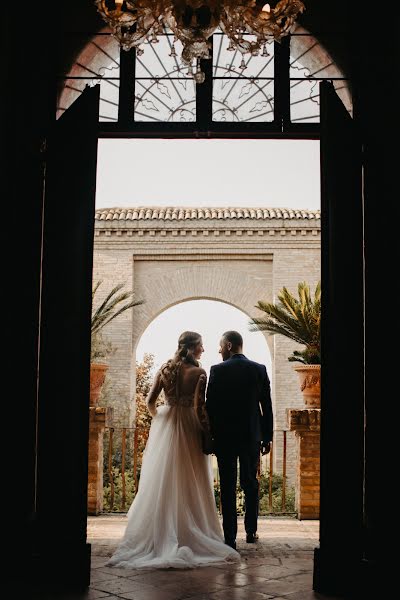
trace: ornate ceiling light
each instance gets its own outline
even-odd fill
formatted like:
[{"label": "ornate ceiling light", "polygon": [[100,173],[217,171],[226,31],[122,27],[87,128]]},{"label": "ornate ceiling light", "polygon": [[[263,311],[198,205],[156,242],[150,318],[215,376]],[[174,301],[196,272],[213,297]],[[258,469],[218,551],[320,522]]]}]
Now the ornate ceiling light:
[{"label": "ornate ceiling light", "polygon": [[[137,48],[138,54],[143,54],[143,42],[157,43],[159,35],[170,29],[174,35],[174,41],[179,40],[183,46],[181,58],[184,65],[188,66],[196,82],[203,83],[205,76],[200,67],[200,59],[211,59],[209,38],[219,26],[229,39],[229,49],[238,51],[243,55],[242,68],[246,66],[244,59],[245,54],[268,56],[266,44],[271,39],[279,41],[289,33],[298,15],[304,11],[304,4],[299,0],[281,0],[267,4],[262,0],[247,0],[240,2],[230,0],[95,0],[98,11],[110,28],[123,49]],[[172,45],[171,56],[176,56],[175,46]]]}]

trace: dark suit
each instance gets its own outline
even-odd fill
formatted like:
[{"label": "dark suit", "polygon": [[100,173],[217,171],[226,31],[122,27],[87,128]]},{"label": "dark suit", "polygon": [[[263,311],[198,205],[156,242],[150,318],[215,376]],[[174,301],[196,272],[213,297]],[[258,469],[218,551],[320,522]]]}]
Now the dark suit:
[{"label": "dark suit", "polygon": [[220,476],[223,527],[226,541],[235,541],[237,531],[236,494],[237,468],[237,461],[239,457],[240,471],[240,484],[245,496],[245,529],[247,533],[255,533],[257,529],[258,507],[258,487],[257,472],[260,450],[260,442],[268,443],[272,440],[273,430],[273,420],[269,380],[265,366],[248,359],[242,354],[234,354],[231,358],[211,367],[207,391],[206,407],[214,440]]}]

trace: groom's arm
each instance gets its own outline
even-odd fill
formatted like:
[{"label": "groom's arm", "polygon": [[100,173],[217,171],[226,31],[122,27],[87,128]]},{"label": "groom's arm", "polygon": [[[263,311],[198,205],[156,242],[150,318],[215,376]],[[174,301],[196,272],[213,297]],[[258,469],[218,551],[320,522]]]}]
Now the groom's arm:
[{"label": "groom's arm", "polygon": [[273,435],[273,417],[271,397],[270,384],[266,368],[262,365],[262,381],[260,391],[259,402],[261,407],[262,415],[262,421],[263,443],[267,444],[272,441]]},{"label": "groom's arm", "polygon": [[210,370],[210,374],[206,394],[206,411],[209,418],[211,434],[214,435],[214,429],[215,419],[217,404],[217,378],[214,366],[212,366]]}]

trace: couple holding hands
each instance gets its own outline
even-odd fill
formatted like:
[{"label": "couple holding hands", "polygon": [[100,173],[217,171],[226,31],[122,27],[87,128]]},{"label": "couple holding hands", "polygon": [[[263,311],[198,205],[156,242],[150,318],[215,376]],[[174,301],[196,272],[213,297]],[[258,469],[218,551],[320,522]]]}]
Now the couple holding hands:
[{"label": "couple holding hands", "polygon": [[[258,485],[257,472],[260,453],[269,453],[273,430],[273,420],[269,380],[266,367],[244,357],[242,336],[236,331],[225,332],[221,338],[219,351],[223,362],[211,367],[209,380],[198,362],[204,350],[201,334],[187,330],[180,335],[174,357],[161,366],[155,377],[146,401],[153,418],[142,462],[139,490],[128,512],[128,521],[124,536],[106,565],[124,568],[191,568],[241,560],[236,548],[237,522],[236,499],[237,465],[239,458],[240,472],[240,484],[245,496],[245,516],[244,521],[247,543],[254,543],[257,539],[258,499]],[[214,497],[211,452],[217,456],[220,480],[223,525],[221,529]],[[165,400],[164,404],[156,408],[156,400],[163,389]]]}]

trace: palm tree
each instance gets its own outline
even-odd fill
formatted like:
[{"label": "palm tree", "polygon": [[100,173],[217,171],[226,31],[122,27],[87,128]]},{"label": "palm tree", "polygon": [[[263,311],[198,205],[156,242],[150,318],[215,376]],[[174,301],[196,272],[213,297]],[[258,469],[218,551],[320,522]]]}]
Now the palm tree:
[{"label": "palm tree", "polygon": [[301,281],[298,285],[298,299],[288,291],[284,286],[278,295],[278,300],[277,304],[259,301],[256,307],[265,313],[264,317],[251,319],[249,325],[250,331],[266,331],[273,335],[279,334],[305,346],[303,351],[295,351],[287,359],[292,362],[296,361],[306,364],[320,364],[320,333],[321,311],[321,282],[317,283],[313,299],[311,296],[309,284]]},{"label": "palm tree", "polygon": [[[121,291],[125,285],[123,282],[113,287],[101,304],[96,308],[92,309],[91,325],[92,345],[92,361],[97,358],[104,357],[112,352],[112,344],[104,341],[102,337],[102,332],[103,328],[120,315],[127,310],[136,306],[143,304],[144,300],[133,300],[134,291]],[[93,288],[92,295],[92,305],[94,305],[96,294],[103,280],[98,280]]]}]

